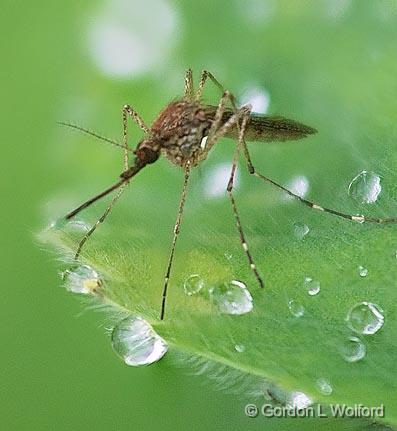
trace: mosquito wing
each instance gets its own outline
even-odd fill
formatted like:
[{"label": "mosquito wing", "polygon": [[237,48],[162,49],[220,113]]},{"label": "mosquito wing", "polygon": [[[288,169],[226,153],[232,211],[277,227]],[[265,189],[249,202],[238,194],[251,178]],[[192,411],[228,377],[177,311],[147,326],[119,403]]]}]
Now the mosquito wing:
[{"label": "mosquito wing", "polygon": [[[267,115],[252,113],[248,121],[245,135],[245,139],[248,141],[269,142],[276,141],[299,140],[317,132],[317,130],[308,126],[302,124],[298,122],[279,116],[267,116]],[[217,107],[208,105],[204,109],[207,116],[212,119],[214,118]],[[234,113],[233,109],[226,108],[221,121],[226,122]],[[237,130],[235,126],[225,135],[228,137],[237,138]]]}]

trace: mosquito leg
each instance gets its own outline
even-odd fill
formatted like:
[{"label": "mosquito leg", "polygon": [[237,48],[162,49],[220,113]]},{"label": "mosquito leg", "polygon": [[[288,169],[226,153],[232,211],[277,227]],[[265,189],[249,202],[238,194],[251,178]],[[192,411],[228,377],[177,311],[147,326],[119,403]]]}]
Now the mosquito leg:
[{"label": "mosquito leg", "polygon": [[260,287],[263,288],[264,284],[263,280],[259,273],[247,243],[239,214],[233,193],[234,179],[241,147],[244,141],[244,135],[246,127],[246,124],[250,114],[248,110],[245,114],[242,119],[241,126],[238,139],[238,143],[234,154],[232,167],[230,177],[228,182],[227,191],[231,202],[232,208],[235,218],[237,227],[239,234],[242,247],[246,255],[251,269],[258,282]]},{"label": "mosquito leg", "polygon": [[185,76],[184,93],[184,98],[188,100],[193,100],[194,98],[194,94],[193,75],[192,70],[190,67],[186,72]]},{"label": "mosquito leg", "polygon": [[206,158],[209,152],[218,140],[220,138],[226,134],[230,128],[237,127],[240,136],[240,121],[245,115],[249,114],[251,108],[248,106],[243,106],[242,108],[238,109],[236,113],[231,116],[226,122],[221,125],[222,116],[226,100],[229,96],[230,93],[226,92],[222,97],[215,115],[215,118],[208,135],[207,140],[198,157],[198,160],[202,161]]},{"label": "mosquito leg", "polygon": [[174,234],[167,268],[164,280],[160,317],[161,321],[164,319],[166,302],[167,292],[169,280],[171,273],[172,266],[175,249],[177,240],[180,230],[181,222],[185,203],[186,199],[188,182],[190,174],[190,165],[189,161],[185,168],[185,174],[183,187],[180,199],[179,207],[176,222],[174,228]]},{"label": "mosquito leg", "polygon": [[[132,117],[132,118],[139,126],[143,130],[147,133],[150,131],[141,118],[131,106],[125,105],[122,110],[123,138],[123,143],[124,155],[123,159],[124,163],[124,171],[128,170],[129,166],[129,153],[131,150],[128,144],[128,115]],[[108,206],[102,215],[79,242],[77,250],[75,254],[75,260],[78,259],[84,246],[89,239],[93,234],[100,224],[104,222],[107,217],[115,204],[122,194],[129,182],[128,181],[120,187],[117,193],[113,198]]]},{"label": "mosquito leg", "polygon": [[[211,128],[214,130],[208,137],[207,144],[203,152],[202,158],[205,158],[211,148],[219,138],[223,136],[231,127],[238,126],[241,119],[241,125],[239,129],[238,143],[236,149],[233,159],[232,169],[228,184],[227,190],[232,206],[233,211],[236,221],[241,243],[244,251],[248,259],[251,268],[260,286],[264,287],[263,281],[257,269],[253,258],[251,254],[246,240],[241,221],[237,208],[233,193],[234,178],[241,146],[245,144],[244,140],[244,136],[246,125],[250,115],[251,109],[248,105],[241,108],[225,123],[220,128],[214,127],[215,120]],[[217,111],[220,111],[224,105],[224,101],[229,97],[229,93],[227,91],[222,98]]]},{"label": "mosquito leg", "polygon": [[79,242],[78,246],[74,259],[77,261],[85,244],[101,223],[103,223],[106,218],[110,212],[116,202],[120,197],[121,195],[128,183],[126,182],[125,184],[120,187],[117,193],[113,198],[111,202],[102,215]]},{"label": "mosquito leg", "polygon": [[293,197],[303,204],[312,209],[331,214],[338,217],[350,220],[356,222],[361,223],[368,222],[381,224],[386,223],[397,223],[397,217],[387,217],[383,218],[379,217],[369,217],[362,215],[353,215],[349,214],[330,208],[324,207],[312,201],[310,201],[294,193],[285,187],[266,176],[256,171],[255,167],[252,163],[248,149],[246,144],[244,141],[243,146],[244,152],[247,162],[249,173],[264,181],[269,183]]},{"label": "mosquito leg", "polygon": [[[201,71],[201,75],[198,88],[196,92],[195,98],[198,102],[200,100],[204,86],[207,81],[208,77],[213,83],[220,91],[223,94],[227,91],[220,82],[216,79],[212,73],[206,70]],[[235,111],[237,111],[237,104],[234,95],[229,92],[229,98]]]}]

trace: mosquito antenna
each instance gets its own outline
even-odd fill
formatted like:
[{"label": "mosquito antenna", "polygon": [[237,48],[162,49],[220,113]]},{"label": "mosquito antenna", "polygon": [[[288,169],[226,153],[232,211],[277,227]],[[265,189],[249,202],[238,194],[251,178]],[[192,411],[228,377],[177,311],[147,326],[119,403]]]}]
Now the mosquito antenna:
[{"label": "mosquito antenna", "polygon": [[[121,148],[125,150],[126,148],[125,146],[109,138],[102,136],[95,132],[74,124],[65,122],[58,122],[56,123],[67,127],[72,128],[87,134],[96,138],[102,141],[109,143],[114,146]],[[127,148],[127,151],[132,152],[134,151],[131,148]]]},{"label": "mosquito antenna", "polygon": [[179,207],[176,222],[174,228],[174,233],[166,274],[164,280],[164,285],[163,289],[162,298],[160,318],[162,320],[164,319],[166,302],[167,292],[168,286],[176,244],[180,229],[184,206],[186,199],[188,182],[190,175],[190,164],[189,161],[186,165],[185,170],[184,182],[180,199]]}]

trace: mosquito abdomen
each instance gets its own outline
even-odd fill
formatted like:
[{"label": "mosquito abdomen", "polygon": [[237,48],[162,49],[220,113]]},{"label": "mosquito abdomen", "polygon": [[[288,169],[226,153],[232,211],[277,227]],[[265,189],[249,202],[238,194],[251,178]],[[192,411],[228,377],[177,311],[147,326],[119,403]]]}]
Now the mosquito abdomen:
[{"label": "mosquito abdomen", "polygon": [[[317,130],[313,128],[292,120],[278,116],[268,116],[257,114],[251,114],[250,118],[247,124],[245,135],[245,139],[248,141],[252,141],[267,142],[276,141],[299,140],[317,132]],[[227,135],[228,137],[237,138],[237,131],[235,127]],[[225,112],[226,119],[233,113],[229,112]]]}]

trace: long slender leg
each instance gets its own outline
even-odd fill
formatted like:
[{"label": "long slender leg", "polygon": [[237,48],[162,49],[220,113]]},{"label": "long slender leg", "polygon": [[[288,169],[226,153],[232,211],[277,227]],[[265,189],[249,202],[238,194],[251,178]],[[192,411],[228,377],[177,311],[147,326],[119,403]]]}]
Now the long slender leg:
[{"label": "long slender leg", "polygon": [[[211,148],[221,136],[223,136],[231,127],[236,126],[239,134],[237,147],[234,155],[230,178],[228,182],[227,191],[231,202],[232,208],[236,221],[237,228],[240,236],[240,241],[249,262],[251,268],[261,288],[264,288],[264,283],[259,273],[247,243],[235,200],[233,193],[234,178],[240,152],[241,146],[246,147],[244,136],[246,126],[251,110],[251,106],[244,106],[238,110],[235,97],[221,85],[213,75],[209,72],[204,70],[202,73],[198,89],[196,93],[196,100],[200,100],[205,83],[208,77],[223,93],[216,112],[214,121],[210,130],[203,156],[204,159]],[[225,105],[227,99],[229,99],[234,109],[235,113],[229,120],[220,127]],[[240,125],[240,118],[242,120]]]},{"label": "long slender leg", "polygon": [[[124,164],[124,171],[128,170],[129,166],[129,154],[130,148],[128,145],[128,115],[130,115],[137,124],[146,132],[150,131],[149,130],[141,118],[131,106],[125,105],[122,110],[123,138],[124,158],[123,156]],[[92,235],[98,227],[107,217],[115,204],[122,194],[129,182],[127,182],[121,186],[102,215],[79,242],[75,256],[75,260],[78,259],[84,246],[88,240]]]},{"label": "long slender leg", "polygon": [[185,77],[184,94],[184,98],[189,100],[193,100],[194,98],[194,94],[193,75],[192,70],[189,68],[186,72]]},{"label": "long slender leg", "polygon": [[100,224],[103,223],[106,218],[110,212],[116,202],[120,197],[128,183],[126,183],[120,187],[116,195],[114,196],[109,205],[101,216],[90,229],[80,241],[77,248],[74,259],[77,260],[79,257],[81,253],[83,247],[87,241],[91,236]]},{"label": "long slender leg", "polygon": [[[212,81],[215,86],[222,92],[220,93],[224,93],[227,91],[221,83],[216,79],[212,73],[206,70],[201,71],[201,75],[198,88],[196,92],[195,98],[197,101],[200,100],[204,86],[207,81],[208,78]],[[229,97],[231,102],[234,109],[237,110],[237,104],[234,95],[229,92]]]},{"label": "long slender leg", "polygon": [[[383,223],[393,223],[397,222],[397,217],[388,217],[384,218],[376,217],[368,217],[361,215],[351,215],[330,208],[324,207],[314,202],[305,199],[296,194],[269,178],[257,172],[252,163],[248,148],[244,138],[243,135],[241,141],[249,172],[251,174],[265,181],[282,190],[302,203],[310,208],[360,223],[369,222],[382,224]],[[208,77],[221,91],[225,92],[224,87],[219,82],[210,72],[204,70],[201,75],[199,86],[196,95],[196,99],[199,100],[204,86]],[[228,93],[232,105],[236,112],[237,108],[235,98],[232,93]],[[237,122],[237,128],[239,128],[239,122]],[[220,130],[218,135],[222,135]]]},{"label": "long slender leg", "polygon": [[246,144],[244,141],[243,146],[244,152],[247,162],[249,173],[264,181],[269,183],[293,197],[303,204],[312,209],[331,214],[335,216],[353,221],[360,223],[368,222],[381,224],[384,223],[397,223],[397,217],[388,217],[384,218],[378,217],[369,217],[362,215],[353,215],[345,213],[335,210],[331,208],[324,207],[312,201],[310,201],[294,193],[285,187],[280,184],[256,171],[255,167],[252,163],[251,158]]},{"label": "long slender leg", "polygon": [[186,199],[188,182],[190,174],[190,164],[189,161],[185,168],[185,173],[184,182],[182,190],[176,222],[174,228],[174,234],[171,249],[164,281],[160,317],[161,321],[164,319],[166,302],[167,292],[172,266],[173,260],[176,244],[180,230],[181,223],[183,212],[184,207]]},{"label": "long slender leg", "polygon": [[250,267],[254,274],[258,282],[260,287],[263,288],[264,284],[263,280],[259,273],[254,260],[248,246],[242,226],[241,219],[237,207],[233,193],[234,179],[236,170],[241,147],[243,143],[244,139],[244,135],[247,121],[249,117],[249,112],[246,112],[243,117],[239,134],[237,146],[234,154],[232,167],[227,189],[228,194],[231,202],[232,208],[235,218],[237,227],[240,237],[240,241],[244,251],[247,257]]}]

